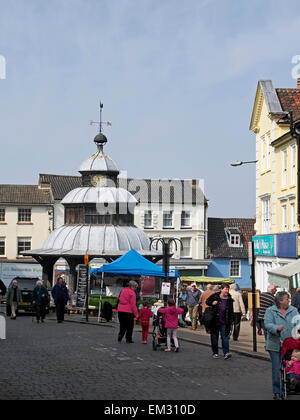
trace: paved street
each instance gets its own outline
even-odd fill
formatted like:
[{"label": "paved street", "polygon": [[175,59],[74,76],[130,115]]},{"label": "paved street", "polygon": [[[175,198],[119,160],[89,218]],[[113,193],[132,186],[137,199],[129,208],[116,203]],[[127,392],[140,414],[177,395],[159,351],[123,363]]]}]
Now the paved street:
[{"label": "paved street", "polygon": [[15,321],[7,319],[7,340],[0,341],[1,355],[1,376],[0,381],[1,399],[53,399],[144,400],[160,399],[165,400],[193,400],[270,399],[271,393],[270,385],[271,367],[269,362],[236,354],[228,361],[211,359],[210,349],[204,346],[181,341],[181,352],[177,353],[154,352],[149,342],[148,346],[140,344],[140,334],[135,332],[135,344],[117,343],[116,337],[117,333],[116,328],[70,323],[59,324],[49,320],[44,324],[33,323],[30,316],[21,316]]}]

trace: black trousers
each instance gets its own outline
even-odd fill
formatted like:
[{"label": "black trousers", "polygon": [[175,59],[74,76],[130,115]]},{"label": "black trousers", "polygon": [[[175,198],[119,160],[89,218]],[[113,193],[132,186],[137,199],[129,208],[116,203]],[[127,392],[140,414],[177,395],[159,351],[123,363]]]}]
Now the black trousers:
[{"label": "black trousers", "polygon": [[133,330],[134,326],[134,313],[118,312],[118,318],[120,323],[119,340],[120,340],[120,342],[126,333],[126,341],[132,341]]},{"label": "black trousers", "polygon": [[36,305],[36,316],[37,320],[41,320],[40,319],[44,320],[46,315],[46,306],[44,305]]},{"label": "black trousers", "polygon": [[63,303],[58,302],[56,305],[56,311],[57,321],[60,322],[64,321],[65,304]]},{"label": "black trousers", "polygon": [[234,319],[233,326],[233,340],[237,341],[240,333],[241,320],[242,314],[240,313],[234,313],[234,316],[233,321]]}]

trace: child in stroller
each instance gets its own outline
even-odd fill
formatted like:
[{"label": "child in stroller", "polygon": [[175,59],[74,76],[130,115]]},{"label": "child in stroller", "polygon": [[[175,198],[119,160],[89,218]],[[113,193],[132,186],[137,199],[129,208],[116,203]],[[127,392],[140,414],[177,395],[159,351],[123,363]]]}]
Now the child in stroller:
[{"label": "child in stroller", "polygon": [[288,393],[296,392],[300,392],[300,339],[288,338],[283,341],[281,352],[281,392],[282,398],[286,399]]},{"label": "child in stroller", "polygon": [[163,314],[157,311],[157,315],[153,315],[153,341],[152,345],[154,350],[156,351],[158,347],[161,347],[162,345],[167,346],[167,330],[165,327],[164,319],[163,318]]}]

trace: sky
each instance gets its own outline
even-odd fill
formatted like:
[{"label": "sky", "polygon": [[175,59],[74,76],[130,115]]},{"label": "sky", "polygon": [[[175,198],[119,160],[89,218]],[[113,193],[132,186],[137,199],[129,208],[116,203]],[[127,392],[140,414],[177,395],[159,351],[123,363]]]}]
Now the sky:
[{"label": "sky", "polygon": [[[103,118],[112,122],[112,126],[103,130],[109,141],[104,150],[130,178],[198,178],[204,181],[204,192],[209,202],[209,217],[255,217],[255,165],[250,164],[235,168],[229,165],[234,161],[255,160],[255,136],[249,128],[258,79],[271,79],[275,87],[295,87],[292,58],[300,54],[299,38],[300,14],[298,0],[290,0],[287,7],[285,2],[274,0],[184,0],[9,0],[0,0],[0,95],[0,184],[37,184],[39,173],[77,175],[80,164],[96,150],[93,141],[98,129],[89,125],[90,120],[99,121],[99,100],[104,103]],[[3,64],[5,60],[5,74],[3,78]]]}]

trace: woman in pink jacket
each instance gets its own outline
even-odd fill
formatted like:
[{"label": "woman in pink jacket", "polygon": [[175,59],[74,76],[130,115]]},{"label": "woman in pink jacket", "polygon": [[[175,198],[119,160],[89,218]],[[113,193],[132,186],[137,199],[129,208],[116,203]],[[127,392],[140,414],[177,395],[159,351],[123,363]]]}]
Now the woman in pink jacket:
[{"label": "woman in pink jacket", "polygon": [[134,281],[130,281],[129,286],[124,288],[119,295],[118,311],[118,317],[120,324],[120,328],[118,338],[118,342],[121,342],[126,333],[126,343],[133,343],[132,337],[134,325],[134,317],[138,318],[138,313],[136,305],[136,296],[135,291],[139,285]]},{"label": "woman in pink jacket", "polygon": [[167,329],[167,349],[164,350],[170,353],[171,349],[171,337],[173,337],[175,348],[175,352],[179,352],[179,346],[177,337],[178,321],[178,315],[183,313],[185,311],[181,308],[177,308],[173,299],[169,299],[168,302],[168,308],[160,308],[158,312],[164,314],[164,318],[165,326]]}]

